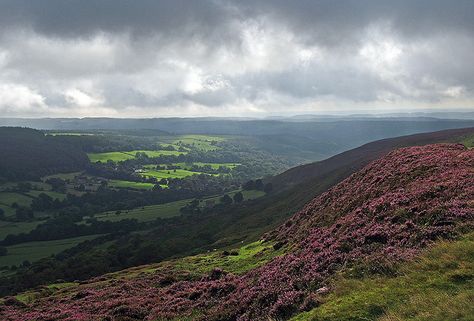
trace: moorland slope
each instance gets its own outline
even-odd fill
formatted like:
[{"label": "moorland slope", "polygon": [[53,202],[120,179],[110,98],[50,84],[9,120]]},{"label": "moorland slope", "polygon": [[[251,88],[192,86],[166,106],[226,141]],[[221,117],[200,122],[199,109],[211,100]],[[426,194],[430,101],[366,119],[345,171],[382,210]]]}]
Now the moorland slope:
[{"label": "moorland slope", "polygon": [[179,262],[154,268],[146,267],[127,272],[120,277],[111,275],[88,281],[49,295],[42,295],[26,302],[15,298],[5,298],[0,312],[6,320],[196,320],[253,320],[286,319],[302,311],[310,310],[319,304],[319,296],[331,291],[327,286],[330,279],[339,271],[349,270],[361,274],[368,273],[391,274],[399,262],[412,259],[424,248],[440,239],[452,239],[472,230],[474,215],[474,151],[459,144],[438,144],[396,150],[366,166],[312,201],[280,227],[266,234],[262,244],[270,244],[253,256],[272,257],[264,264],[240,273],[216,264],[206,275],[196,275],[190,271],[173,269]]}]

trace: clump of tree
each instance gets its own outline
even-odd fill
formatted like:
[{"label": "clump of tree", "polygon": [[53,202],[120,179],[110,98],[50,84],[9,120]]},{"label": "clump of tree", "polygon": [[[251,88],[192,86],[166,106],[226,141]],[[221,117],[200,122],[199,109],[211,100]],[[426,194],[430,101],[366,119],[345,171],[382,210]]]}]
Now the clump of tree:
[{"label": "clump of tree", "polygon": [[241,193],[240,191],[235,194],[234,193],[233,200],[236,203],[241,203],[244,199],[244,195],[243,197],[242,191]]},{"label": "clump of tree", "polygon": [[233,200],[228,194],[223,195],[220,199],[220,202],[225,205],[229,205],[232,204]]},{"label": "clump of tree", "polygon": [[262,179],[257,179],[255,180],[250,180],[246,182],[242,185],[242,189],[247,191],[252,190],[256,190],[263,191],[266,193],[268,193],[272,191],[273,189],[273,185],[270,183],[266,183],[265,185]]}]

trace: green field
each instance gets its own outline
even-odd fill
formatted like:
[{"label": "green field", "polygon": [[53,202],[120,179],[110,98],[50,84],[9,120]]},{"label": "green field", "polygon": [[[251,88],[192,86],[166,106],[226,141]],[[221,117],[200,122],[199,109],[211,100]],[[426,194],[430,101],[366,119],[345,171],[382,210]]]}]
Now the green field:
[{"label": "green field", "polygon": [[6,205],[0,204],[0,210],[1,208],[4,212],[4,215],[7,216],[11,216],[15,214],[15,209],[11,207]]},{"label": "green field", "polygon": [[14,203],[16,203],[21,206],[28,206],[30,205],[33,198],[33,197],[28,196],[18,193],[4,192],[0,192],[0,204],[3,205],[10,206]]},{"label": "green field", "polygon": [[26,260],[33,262],[45,257],[58,253],[74,246],[84,241],[94,239],[100,235],[91,235],[89,236],[85,236],[60,240],[48,241],[32,242],[24,243],[7,247],[8,251],[8,255],[0,257],[0,266],[5,266],[18,265]]},{"label": "green field", "polygon": [[[154,220],[157,218],[168,218],[181,215],[180,209],[191,202],[193,199],[184,200],[157,205],[146,206],[142,208],[138,208],[130,210],[121,211],[119,215],[114,211],[110,211],[94,215],[94,217],[102,221],[119,221],[125,219],[136,219],[141,222]],[[262,191],[242,191],[245,200],[254,199],[262,196],[266,193]],[[213,196],[205,199],[201,201],[200,205],[205,207],[205,202],[210,200],[218,203],[221,196]],[[238,192],[236,190],[235,192],[227,193],[231,196]]]},{"label": "green field", "polygon": [[175,138],[172,142],[173,144],[178,145],[184,144],[189,145],[197,149],[205,151],[210,151],[215,150],[220,148],[213,144],[220,142],[227,140],[228,139],[220,136],[200,135],[182,135]]},{"label": "green field", "polygon": [[168,178],[183,178],[194,175],[201,174],[203,173],[201,173],[182,169],[170,170],[159,170],[147,169],[140,173],[141,176],[146,177],[153,177],[157,179]]},{"label": "green field", "polygon": [[49,133],[46,135],[55,136],[94,136],[98,134],[90,133],[70,132],[55,132],[53,133]]},{"label": "green field", "polygon": [[65,180],[72,180],[77,176],[83,173],[81,172],[73,172],[69,173],[61,173],[48,176],[42,178],[45,182],[47,179],[54,178],[59,178]]},{"label": "green field", "polygon": [[34,190],[27,193],[26,194],[35,198],[39,196],[38,195],[43,193],[49,196],[54,199],[64,200],[66,198],[66,194],[61,193],[52,191],[42,191]]},{"label": "green field", "polygon": [[237,163],[213,163],[197,162],[193,162],[191,163],[174,163],[171,165],[179,166],[184,169],[188,169],[187,170],[191,169],[193,165],[200,166],[200,167],[208,165],[212,167],[211,168],[215,170],[219,168],[220,167],[225,167],[231,169],[235,168],[237,166],[241,164]]},{"label": "green field", "polygon": [[161,150],[157,151],[147,150],[134,150],[132,151],[125,151],[123,152],[119,151],[115,152],[99,153],[88,153],[89,160],[92,162],[106,162],[108,161],[119,162],[136,158],[136,152],[144,153],[150,158],[162,156],[176,156],[187,153],[185,152],[173,151]]},{"label": "green field", "polygon": [[27,222],[14,222],[0,221],[0,240],[2,240],[9,234],[14,234],[27,233],[34,229],[36,226],[42,223],[41,221]]},{"label": "green field", "polygon": [[122,188],[143,189],[151,190],[154,186],[155,185],[151,183],[137,182],[121,180],[110,180],[108,181],[108,185],[109,187]]},{"label": "green field", "polygon": [[126,211],[122,211],[119,215],[115,214],[115,211],[111,211],[98,214],[97,213],[94,217],[102,221],[119,221],[125,219],[136,219],[141,222],[150,221],[154,220],[157,218],[167,218],[180,215],[179,209],[184,206],[188,204],[191,200],[181,200],[183,201],[178,201],[164,204],[147,206],[144,207]]}]

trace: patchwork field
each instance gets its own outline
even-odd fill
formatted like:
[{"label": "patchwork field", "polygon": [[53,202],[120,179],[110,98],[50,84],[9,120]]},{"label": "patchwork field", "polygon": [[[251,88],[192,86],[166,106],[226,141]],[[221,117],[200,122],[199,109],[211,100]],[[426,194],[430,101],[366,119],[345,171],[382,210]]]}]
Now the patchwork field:
[{"label": "patchwork field", "polygon": [[89,236],[85,236],[59,240],[49,241],[33,242],[23,243],[7,247],[8,251],[8,255],[0,257],[0,266],[5,266],[18,265],[26,260],[33,262],[45,257],[58,253],[74,246],[84,241],[93,239],[101,235],[91,235]]}]

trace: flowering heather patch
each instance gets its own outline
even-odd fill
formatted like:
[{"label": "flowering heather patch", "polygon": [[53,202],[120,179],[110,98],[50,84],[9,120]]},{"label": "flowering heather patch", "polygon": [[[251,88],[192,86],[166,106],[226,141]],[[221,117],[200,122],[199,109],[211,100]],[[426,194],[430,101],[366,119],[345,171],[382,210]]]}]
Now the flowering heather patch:
[{"label": "flowering heather patch", "polygon": [[318,304],[318,296],[331,290],[325,287],[325,280],[335,272],[343,268],[350,268],[361,273],[366,271],[384,273],[389,272],[394,263],[411,258],[422,248],[440,238],[451,238],[464,231],[472,229],[474,221],[474,150],[467,150],[463,145],[442,144],[400,149],[371,164],[315,199],[278,229],[264,236],[279,245],[289,244],[293,252],[275,258],[268,263],[241,275],[234,275],[218,268],[199,278],[169,274],[164,270],[130,279],[107,280],[98,282],[91,281],[72,290],[66,289],[58,295],[43,298],[26,305],[8,298],[0,308],[4,320],[177,320],[190,316],[197,320],[252,320],[285,319],[299,311],[309,310]]}]

